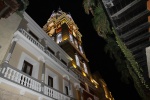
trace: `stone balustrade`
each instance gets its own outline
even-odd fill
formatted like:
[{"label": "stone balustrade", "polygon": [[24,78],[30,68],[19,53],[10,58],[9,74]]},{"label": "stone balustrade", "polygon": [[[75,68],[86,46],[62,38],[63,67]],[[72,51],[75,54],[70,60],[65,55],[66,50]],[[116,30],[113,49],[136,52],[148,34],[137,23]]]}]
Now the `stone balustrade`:
[{"label": "stone balustrade", "polygon": [[62,93],[55,89],[50,87],[36,79],[28,75],[17,69],[13,67],[7,63],[3,63],[1,67],[0,73],[0,77],[1,77],[17,84],[23,86],[36,92],[40,93],[56,100],[76,100],[71,97],[69,97],[69,96]]}]

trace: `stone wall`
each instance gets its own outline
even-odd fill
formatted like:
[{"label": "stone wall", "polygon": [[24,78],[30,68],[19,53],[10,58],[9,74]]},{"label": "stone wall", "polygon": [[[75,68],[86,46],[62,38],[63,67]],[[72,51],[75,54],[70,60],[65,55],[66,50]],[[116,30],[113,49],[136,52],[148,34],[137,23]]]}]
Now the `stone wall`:
[{"label": "stone wall", "polygon": [[36,99],[29,97],[25,95],[20,95],[16,93],[16,94],[12,92],[4,90],[5,89],[0,88],[0,100],[36,100]]},{"label": "stone wall", "polygon": [[13,34],[17,29],[20,23],[22,18],[16,13],[13,13],[12,15],[5,19],[4,18],[0,19],[0,64],[2,62],[7,51],[10,45],[11,41],[13,37]]}]

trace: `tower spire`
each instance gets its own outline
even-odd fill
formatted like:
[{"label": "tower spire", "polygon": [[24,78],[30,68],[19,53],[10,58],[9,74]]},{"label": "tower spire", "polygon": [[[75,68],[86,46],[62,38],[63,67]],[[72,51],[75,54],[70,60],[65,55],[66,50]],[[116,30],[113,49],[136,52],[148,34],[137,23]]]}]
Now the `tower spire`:
[{"label": "tower spire", "polygon": [[62,11],[60,6],[59,5],[58,11]]}]

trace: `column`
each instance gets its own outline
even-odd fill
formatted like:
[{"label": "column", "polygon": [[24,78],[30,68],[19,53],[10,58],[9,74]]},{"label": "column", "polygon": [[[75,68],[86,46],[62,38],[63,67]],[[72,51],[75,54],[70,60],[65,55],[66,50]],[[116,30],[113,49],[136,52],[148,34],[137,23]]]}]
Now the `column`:
[{"label": "column", "polygon": [[45,62],[43,62],[42,75],[42,81],[44,84],[45,78]]},{"label": "column", "polygon": [[83,100],[83,94],[82,96],[83,90],[80,86],[79,90],[81,98],[81,100]]},{"label": "column", "polygon": [[14,49],[17,42],[15,41],[19,40],[17,38],[13,38],[11,45],[11,46],[5,60],[6,63],[9,63],[10,59]]}]

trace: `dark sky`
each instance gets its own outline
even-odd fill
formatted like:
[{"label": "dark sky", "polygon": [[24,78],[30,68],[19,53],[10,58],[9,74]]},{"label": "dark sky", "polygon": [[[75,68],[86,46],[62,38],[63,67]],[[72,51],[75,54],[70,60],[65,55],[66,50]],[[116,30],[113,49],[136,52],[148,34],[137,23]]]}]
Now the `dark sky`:
[{"label": "dark sky", "polygon": [[29,0],[29,5],[26,11],[36,23],[43,27],[46,23],[48,19],[54,10],[57,11],[59,7],[65,12],[68,13],[70,13],[74,21],[77,25],[81,34],[83,35],[82,37],[83,47],[86,55],[89,60],[89,65],[91,69],[92,72],[98,70],[105,81],[115,100],[141,100],[138,95],[133,86],[133,84],[127,85],[122,82],[121,83],[120,77],[121,77],[120,73],[118,73],[114,64],[115,61],[109,58],[109,55],[104,52],[105,41],[100,37],[97,34],[92,25],[91,19],[94,16],[85,14],[84,9],[82,3],[83,0],[38,0]]}]

